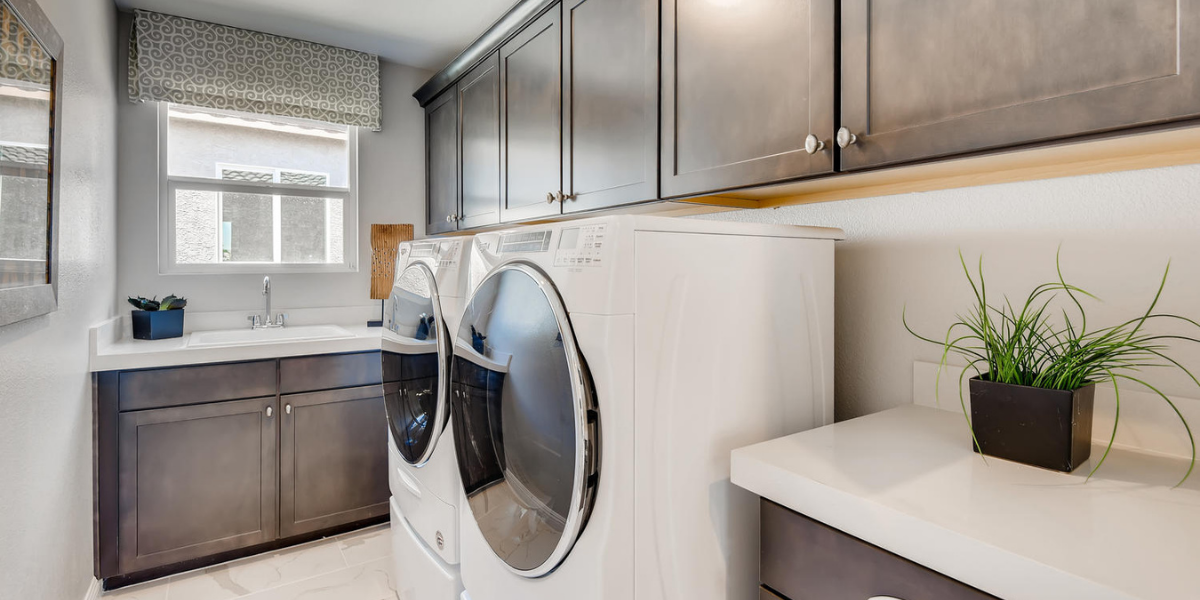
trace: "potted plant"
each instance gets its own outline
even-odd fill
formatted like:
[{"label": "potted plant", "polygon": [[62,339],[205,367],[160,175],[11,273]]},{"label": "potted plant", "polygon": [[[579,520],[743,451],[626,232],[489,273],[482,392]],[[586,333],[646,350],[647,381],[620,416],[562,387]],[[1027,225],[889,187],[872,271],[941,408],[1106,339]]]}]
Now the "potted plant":
[{"label": "potted plant", "polygon": [[[1195,440],[1186,419],[1170,399],[1142,376],[1141,369],[1159,367],[1180,370],[1200,387],[1200,382],[1187,368],[1167,354],[1169,341],[1200,342],[1195,338],[1177,333],[1163,334],[1148,332],[1146,325],[1157,320],[1200,330],[1199,323],[1179,315],[1155,313],[1169,274],[1169,262],[1147,311],[1115,325],[1091,330],[1082,299],[1096,300],[1096,296],[1066,282],[1056,256],[1058,280],[1036,286],[1021,305],[1015,305],[1005,296],[1001,302],[989,301],[980,257],[976,280],[960,253],[960,262],[976,300],[966,315],[958,315],[941,341],[915,333],[902,315],[905,328],[915,337],[943,348],[938,378],[950,354],[957,354],[969,363],[959,380],[960,402],[971,430],[974,450],[983,454],[1070,473],[1088,459],[1091,451],[1093,396],[1097,384],[1112,384],[1115,393],[1116,407],[1113,430],[1103,455],[1094,465],[1088,478],[1102,465],[1112,447],[1119,421],[1121,385],[1133,383],[1143,386],[1169,404],[1185,427],[1192,449],[1192,461],[1180,484],[1187,480],[1195,466]],[[970,415],[962,398],[962,378],[970,374]]]},{"label": "potted plant", "polygon": [[183,333],[184,309],[188,300],[170,294],[161,301],[142,297],[128,298],[128,302],[136,308],[131,312],[133,335],[135,339],[152,340],[181,337]]}]

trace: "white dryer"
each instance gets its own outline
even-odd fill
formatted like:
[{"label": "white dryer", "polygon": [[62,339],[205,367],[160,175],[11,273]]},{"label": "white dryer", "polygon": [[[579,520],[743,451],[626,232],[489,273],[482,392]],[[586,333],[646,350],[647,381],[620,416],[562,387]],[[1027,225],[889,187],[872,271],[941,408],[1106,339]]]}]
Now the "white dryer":
[{"label": "white dryer", "polygon": [[466,258],[470,237],[404,242],[399,247],[396,278],[390,299],[390,314],[382,338],[384,392],[389,432],[389,475],[391,491],[393,551],[398,593],[401,600],[457,600],[463,588],[459,574],[459,508],[462,496],[450,430],[446,426],[449,420],[448,372],[451,353],[451,332],[457,329],[469,280]]},{"label": "white dryer", "polygon": [[476,235],[472,249],[472,293],[457,331],[452,366],[452,424],[467,507],[463,509],[460,546],[463,583],[473,600],[753,600],[758,598],[758,498],[729,483],[731,449],[826,424],[833,420],[833,322],[834,242],[840,230],[618,215]]}]

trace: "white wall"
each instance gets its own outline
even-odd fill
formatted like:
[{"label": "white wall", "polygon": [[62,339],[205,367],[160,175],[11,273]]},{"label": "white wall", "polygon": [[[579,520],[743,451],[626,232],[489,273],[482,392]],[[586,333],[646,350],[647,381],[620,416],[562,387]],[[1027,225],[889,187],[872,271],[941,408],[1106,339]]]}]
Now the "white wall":
[{"label": "white wall", "polygon": [[[370,306],[370,223],[412,223],[418,236],[423,235],[424,211],[424,112],[410,95],[432,75],[426,71],[394,63],[382,62],[383,127],[381,132],[359,131],[359,269],[358,273],[272,275],[273,307],[282,310],[298,308]],[[261,312],[261,275],[158,275],[158,238],[157,109],[153,103],[135,104],[127,101],[125,72],[122,68],[119,83],[118,123],[121,133],[119,143],[118,276],[116,297],[122,311],[130,309],[123,301],[128,296],[161,296],[172,294],[188,297],[190,311],[234,311]],[[121,38],[127,36],[128,18],[122,15]],[[128,43],[121,42],[121,61]]]},{"label": "white wall", "polygon": [[[1068,280],[1098,295],[1104,302],[1089,304],[1091,323],[1107,326],[1146,310],[1169,258],[1173,263],[1160,309],[1200,320],[1200,169],[1199,165],[1017,183],[711,215],[713,219],[842,227],[847,235],[836,249],[836,414],[839,421],[912,402],[913,360],[938,361],[940,349],[912,338],[902,327],[901,313],[907,303],[909,320],[915,329],[936,338],[943,336],[956,311],[967,311],[973,298],[956,256],[960,247],[970,263],[983,255],[990,295],[1008,294],[1022,301],[1033,285],[1053,278],[1055,249],[1062,243],[1062,263]],[[1167,393],[1200,399],[1200,391],[1182,376],[1151,373]],[[1191,368],[1200,372],[1200,348],[1182,346],[1173,354]]]},{"label": "white wall", "polygon": [[91,379],[88,369],[88,327],[114,314],[115,280],[116,144],[115,109],[116,12],[111,0],[38,0],[65,41],[60,207],[59,311],[0,328],[0,482],[0,596],[17,599],[80,600],[88,588],[92,570],[92,424]]}]

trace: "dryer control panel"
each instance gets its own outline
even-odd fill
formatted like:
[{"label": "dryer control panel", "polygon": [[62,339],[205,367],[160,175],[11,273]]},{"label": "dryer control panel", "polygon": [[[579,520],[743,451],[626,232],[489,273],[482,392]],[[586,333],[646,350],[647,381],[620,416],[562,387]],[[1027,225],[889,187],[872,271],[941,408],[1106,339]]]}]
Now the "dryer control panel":
[{"label": "dryer control panel", "polygon": [[606,243],[607,224],[595,224],[578,227],[570,227],[562,229],[555,252],[554,267],[602,267]]},{"label": "dryer control panel", "polygon": [[411,246],[411,259],[421,259],[430,261],[438,268],[449,268],[457,265],[460,259],[462,242],[458,240],[440,240],[438,241],[414,242]]}]

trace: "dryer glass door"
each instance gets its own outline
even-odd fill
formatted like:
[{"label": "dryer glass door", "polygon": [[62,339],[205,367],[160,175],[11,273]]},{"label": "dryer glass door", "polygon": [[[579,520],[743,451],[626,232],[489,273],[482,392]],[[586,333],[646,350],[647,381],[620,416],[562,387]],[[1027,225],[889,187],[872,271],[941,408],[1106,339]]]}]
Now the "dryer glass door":
[{"label": "dryer glass door", "polygon": [[385,405],[391,436],[401,456],[410,464],[423,465],[433,453],[440,434],[448,421],[449,413],[446,386],[450,344],[441,313],[435,278],[428,266],[417,262],[409,266],[398,276],[391,295],[392,319],[385,334],[387,343],[384,348],[383,361]]},{"label": "dryer glass door", "polygon": [[581,533],[591,509],[597,478],[599,418],[590,381],[560,297],[544,274],[530,263],[516,262],[499,266],[480,283],[467,306],[456,338],[451,369],[451,406],[458,464],[471,513],[492,550],[514,572],[527,578],[548,574],[564,560]]}]

